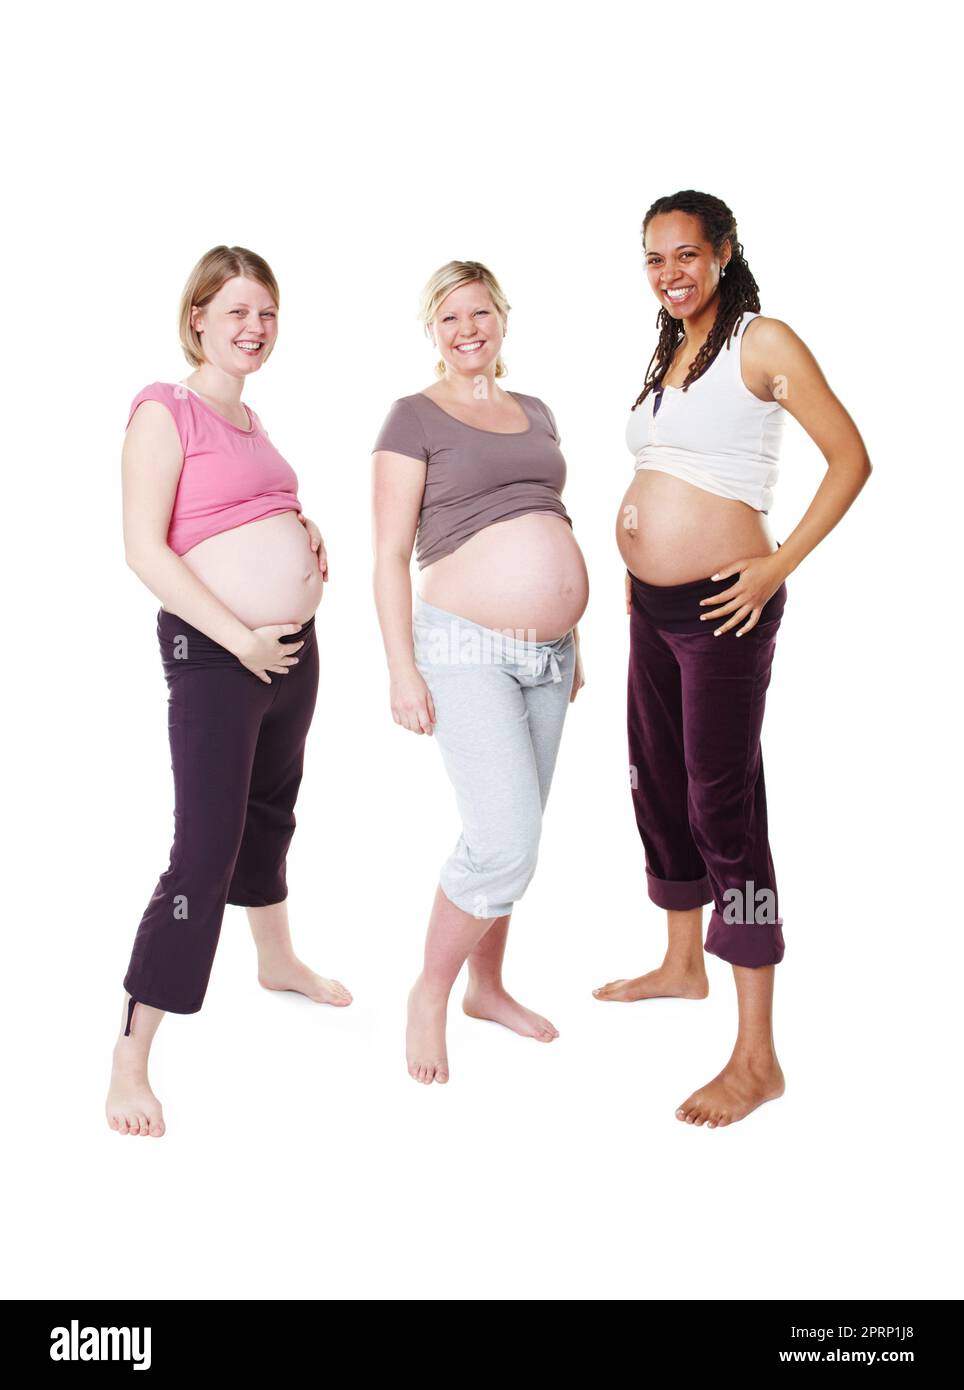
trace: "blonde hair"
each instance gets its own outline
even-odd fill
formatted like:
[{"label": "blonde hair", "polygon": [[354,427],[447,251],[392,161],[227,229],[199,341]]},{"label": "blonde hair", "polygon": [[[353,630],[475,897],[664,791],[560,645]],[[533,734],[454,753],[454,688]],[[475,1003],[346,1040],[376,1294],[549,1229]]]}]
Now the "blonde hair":
[{"label": "blonde hair", "polygon": [[[422,291],[420,302],[419,314],[426,336],[431,336],[431,325],[442,302],[453,290],[470,283],[479,282],[486,288],[498,312],[505,334],[510,306],[502,289],[492,272],[481,263],[472,261],[450,261],[432,275]],[[499,377],[507,375],[508,369],[500,353],[496,361],[495,376]],[[435,370],[438,377],[444,376],[446,370],[445,361],[439,358]]]},{"label": "blonde hair", "polygon": [[243,276],[260,284],[271,294],[276,306],[280,307],[279,290],[273,273],[265,260],[253,252],[242,247],[221,245],[213,248],[203,255],[192,270],[182,292],[179,309],[179,338],[185,356],[192,367],[199,368],[205,360],[201,337],[191,324],[192,307],[203,308],[211,301],[225,283],[234,277]]}]

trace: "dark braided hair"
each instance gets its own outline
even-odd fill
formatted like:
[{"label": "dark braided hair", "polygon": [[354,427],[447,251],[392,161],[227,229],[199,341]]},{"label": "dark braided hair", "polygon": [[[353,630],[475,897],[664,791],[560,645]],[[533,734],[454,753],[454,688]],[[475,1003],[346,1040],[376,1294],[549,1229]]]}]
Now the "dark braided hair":
[{"label": "dark braided hair", "polygon": [[[747,311],[760,312],[759,290],[738,241],[737,224],[731,211],[719,198],[693,190],[685,190],[656,200],[646,213],[642,227],[643,241],[650,221],[655,215],[678,211],[697,217],[701,225],[704,239],[710,243],[717,257],[728,239],[732,253],[719,284],[719,302],[715,320],[706,339],[688,370],[682,391],[712,363],[725,342],[728,351],[731,333]],[[634,411],[652,390],[660,386],[684,334],[682,324],[661,305],[657,319],[659,341],[648,368],[642,392],[632,406]]]}]

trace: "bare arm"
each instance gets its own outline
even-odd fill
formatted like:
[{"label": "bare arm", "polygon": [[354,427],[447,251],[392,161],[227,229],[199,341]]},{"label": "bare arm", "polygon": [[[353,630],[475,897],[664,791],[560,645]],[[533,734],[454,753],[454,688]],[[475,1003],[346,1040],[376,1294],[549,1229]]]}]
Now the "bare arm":
[{"label": "bare arm", "polygon": [[762,322],[751,340],[762,357],[770,389],[785,409],[797,420],[824,455],[828,469],[805,515],[780,547],[779,557],[786,574],[791,573],[840,521],[870,476],[873,467],[855,422],[830,387],[811,351],[787,324],[774,318]]},{"label": "bare arm", "polygon": [[[764,606],[783,581],[840,521],[870,476],[872,465],[856,424],[831,389],[811,351],[782,320],[760,318],[748,339],[746,358],[755,381],[770,388],[771,394],[802,426],[823,454],[828,468],[804,516],[774,554],[748,559],[744,556],[721,568],[713,578],[737,577],[735,583],[717,595],[700,601],[706,621],[724,620],[714,635],[722,635],[736,628],[737,638],[757,625]],[[627,576],[627,610],[631,599],[631,586]]]},{"label": "bare arm", "polygon": [[147,400],[137,408],[126,433],[122,455],[123,523],[126,563],[165,606],[238,657],[267,683],[266,669],[285,673],[285,664],[302,643],[280,644],[270,634],[297,631],[297,624],[283,624],[253,632],[221,603],[167,544],[167,533],[183,462],[183,452],[175,422],[163,403]]},{"label": "bare arm", "polygon": [[372,523],[374,562],[373,582],[375,601],[390,675],[392,712],[396,722],[417,733],[430,732],[436,717],[430,694],[415,664],[412,634],[412,594],[410,564],[425,484],[426,463],[404,455],[380,449],[373,454]]}]

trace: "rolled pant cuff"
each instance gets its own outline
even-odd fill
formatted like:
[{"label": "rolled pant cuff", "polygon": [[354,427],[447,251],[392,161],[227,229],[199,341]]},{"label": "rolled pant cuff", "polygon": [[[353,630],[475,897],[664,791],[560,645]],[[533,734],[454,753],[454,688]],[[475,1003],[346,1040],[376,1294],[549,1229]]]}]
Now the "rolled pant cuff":
[{"label": "rolled pant cuff", "polygon": [[699,879],[683,881],[675,881],[658,878],[646,867],[648,897],[661,908],[677,911],[686,911],[713,902],[713,895],[708,876],[704,875]]},{"label": "rolled pant cuff", "polygon": [[135,1002],[166,1012],[172,1012],[178,1014],[192,1014],[201,1010],[203,1003],[203,996],[199,999],[188,999],[165,994],[151,988],[142,988],[134,976],[128,973],[123,982],[123,988]]},{"label": "rolled pant cuff", "polygon": [[287,900],[288,895],[287,886],[280,886],[270,890],[259,892],[238,889],[232,890],[226,900],[226,904],[246,907],[264,907],[277,905]]},{"label": "rolled pant cuff", "polygon": [[727,923],[715,908],[710,919],[704,949],[731,964],[754,968],[778,963],[783,960],[785,945],[782,931],[783,919],[779,918],[772,924],[751,924]]},{"label": "rolled pant cuff", "polygon": [[463,893],[450,888],[443,871],[440,877],[440,886],[444,894],[452,904],[468,915],[480,920],[512,915],[514,903],[501,903],[491,904],[483,894],[476,891]]}]

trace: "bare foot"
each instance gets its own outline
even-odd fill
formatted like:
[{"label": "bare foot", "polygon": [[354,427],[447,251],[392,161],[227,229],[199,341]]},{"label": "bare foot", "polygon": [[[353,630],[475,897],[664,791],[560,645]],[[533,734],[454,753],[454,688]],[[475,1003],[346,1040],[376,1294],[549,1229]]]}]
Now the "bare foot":
[{"label": "bare foot", "polygon": [[728,1125],[742,1119],[761,1104],[781,1096],[785,1089],[784,1076],[775,1055],[769,1052],[740,1058],[732,1057],[721,1073],[705,1086],[693,1093],[675,1113],[678,1120],[695,1125],[705,1124],[710,1128]]},{"label": "bare foot", "polygon": [[258,982],[266,989],[298,992],[316,1002],[345,1007],[352,1002],[352,995],[339,981],[322,977],[313,971],[297,958],[293,957],[289,961],[268,967],[259,968]]},{"label": "bare foot", "polygon": [[115,1053],[109,1091],[105,1108],[109,1127],[120,1134],[160,1137],[166,1132],[161,1105],[150,1086],[144,1066],[130,1066],[119,1062]]},{"label": "bare foot", "polygon": [[471,1017],[493,1021],[503,1025],[520,1035],[546,1042],[550,1042],[559,1036],[558,1031],[550,1021],[521,1005],[502,988],[488,987],[473,983],[469,985],[462,1004],[463,1011]]},{"label": "bare foot", "polygon": [[592,991],[594,996],[602,1001],[633,1002],[644,999],[667,997],[694,999],[705,999],[709,991],[708,981],[702,960],[689,967],[664,964],[660,967],[640,977],[629,979],[618,979]]},{"label": "bare foot", "polygon": [[412,1078],[424,1084],[430,1084],[434,1081],[444,1085],[449,1079],[445,1034],[447,999],[431,995],[421,975],[410,992],[408,1000],[408,1023],[406,1035],[406,1048],[408,1072]]}]

